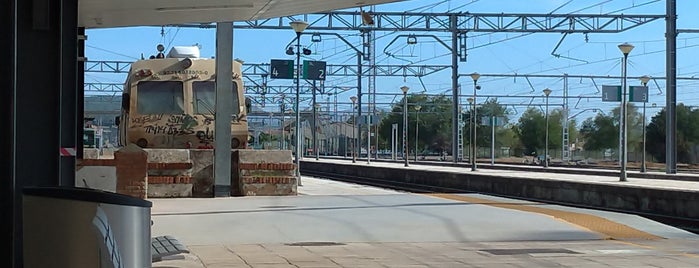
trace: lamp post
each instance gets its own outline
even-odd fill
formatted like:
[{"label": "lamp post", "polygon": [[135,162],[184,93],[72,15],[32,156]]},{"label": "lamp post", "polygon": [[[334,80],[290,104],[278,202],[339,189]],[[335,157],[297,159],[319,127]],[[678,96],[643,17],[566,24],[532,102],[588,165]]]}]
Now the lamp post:
[{"label": "lamp post", "polygon": [[[646,109],[647,95],[646,95],[643,100],[642,125],[642,155],[641,172],[644,173],[647,171],[646,160]],[[640,78],[641,81],[643,86],[646,87],[649,80],[650,80],[650,76],[645,75]]]},{"label": "lamp post", "polygon": [[281,136],[280,149],[283,150],[286,148],[285,143],[285,133],[284,135],[285,129],[285,110],[284,97],[285,97],[282,93],[280,103],[280,110],[282,119],[281,120]]},{"label": "lamp post", "polygon": [[419,112],[421,108],[421,106],[420,105],[416,105],[414,108],[416,112],[416,120],[415,141],[415,161],[418,161],[418,146],[419,128]]},{"label": "lamp post", "polygon": [[546,123],[545,132],[545,141],[544,162],[544,167],[547,168],[549,164],[548,161],[548,157],[549,157],[548,153],[549,133],[549,114],[548,110],[549,102],[549,96],[552,91],[548,88],[547,88],[543,90],[543,92],[546,98],[545,113],[546,120],[545,118]]},{"label": "lamp post", "polygon": [[300,37],[303,31],[307,28],[308,24],[303,21],[293,21],[289,24],[295,32],[297,41],[296,61],[297,65],[296,80],[296,90],[295,94],[296,98],[294,103],[295,111],[295,156],[296,174],[295,174],[298,179],[298,185],[301,186],[300,163],[300,158],[302,153],[301,148],[301,140],[300,136],[301,134],[299,101],[300,103],[300,83],[301,69],[300,58],[301,52]]},{"label": "lamp post", "polygon": [[626,79],[627,73],[627,61],[629,53],[633,50],[634,46],[628,43],[624,43],[617,46],[623,54],[622,79],[621,113],[620,115],[621,117],[620,123],[621,133],[621,154],[620,181],[627,181],[626,167],[627,163],[627,125],[626,105],[627,91]]},{"label": "lamp post", "polygon": [[409,166],[407,152],[408,154],[408,145],[407,140],[408,136],[407,131],[408,114],[407,105],[407,93],[409,89],[410,88],[406,86],[402,86],[400,89],[402,90],[403,94],[403,146],[403,150],[404,166],[407,167]]},{"label": "lamp post", "polygon": [[[473,151],[471,147],[473,146],[473,139],[472,134],[473,136],[472,129],[472,121],[470,117],[469,119],[469,162],[472,157],[473,157],[472,152],[473,154]],[[470,116],[473,116],[473,111],[472,113],[474,99],[472,97],[468,97],[467,100],[469,104]]]},{"label": "lamp post", "polygon": [[473,92],[473,111],[472,118],[471,123],[472,121],[472,153],[470,158],[471,162],[471,171],[477,171],[476,157],[477,159],[477,110],[476,112],[477,101],[476,92],[478,88],[477,81],[480,77],[480,73],[475,72],[470,75],[474,83]]},{"label": "lamp post", "polygon": [[357,100],[357,97],[355,96],[351,96],[350,99],[352,103],[352,132],[352,145],[351,149],[352,153],[352,163],[356,163],[356,159],[355,144],[356,144],[355,139],[355,127],[356,129],[355,123],[356,119],[354,114],[355,104]]},{"label": "lamp post", "polygon": [[313,125],[313,146],[315,154],[315,160],[319,160],[319,152],[317,138],[317,132],[318,126],[317,128],[318,116],[318,112],[321,106],[320,104],[316,103],[314,104]]}]

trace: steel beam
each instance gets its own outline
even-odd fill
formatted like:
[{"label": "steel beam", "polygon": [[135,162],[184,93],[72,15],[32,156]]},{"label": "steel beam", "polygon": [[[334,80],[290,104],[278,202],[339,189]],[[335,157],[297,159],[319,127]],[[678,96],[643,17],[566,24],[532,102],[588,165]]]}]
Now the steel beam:
[{"label": "steel beam", "polygon": [[[596,14],[541,14],[521,13],[517,14],[495,13],[433,13],[411,12],[373,12],[374,23],[372,30],[379,31],[450,32],[450,17],[456,17],[456,26],[459,30],[471,32],[508,32],[531,33],[540,32],[563,33],[618,33],[660,19],[664,19],[665,15]],[[357,31],[368,27],[362,23],[361,12],[349,11],[334,11],[249,21],[234,22],[235,29],[288,29],[289,22],[296,20],[308,21],[310,25],[306,30],[347,31]],[[215,28],[215,24],[179,24],[168,26],[202,28]]]}]

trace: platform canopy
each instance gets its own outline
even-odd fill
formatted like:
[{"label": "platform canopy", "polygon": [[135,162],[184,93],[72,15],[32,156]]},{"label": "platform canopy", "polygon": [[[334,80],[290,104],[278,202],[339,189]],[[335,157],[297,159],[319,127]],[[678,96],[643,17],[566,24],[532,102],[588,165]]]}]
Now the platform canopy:
[{"label": "platform canopy", "polygon": [[87,28],[105,28],[129,26],[143,26],[185,23],[204,23],[253,20],[327,11],[347,8],[380,4],[401,1],[399,0],[79,0],[79,26]]}]

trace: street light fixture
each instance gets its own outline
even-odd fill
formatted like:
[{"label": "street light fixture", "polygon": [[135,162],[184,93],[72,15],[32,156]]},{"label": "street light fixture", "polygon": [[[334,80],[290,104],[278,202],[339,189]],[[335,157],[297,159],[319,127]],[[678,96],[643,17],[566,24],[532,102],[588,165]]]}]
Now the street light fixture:
[{"label": "street light fixture", "polygon": [[472,122],[472,133],[473,131],[472,138],[472,151],[470,159],[471,163],[471,170],[476,172],[477,168],[476,160],[477,156],[477,120],[476,122],[477,114],[476,108],[477,104],[477,99],[476,92],[479,87],[477,84],[477,81],[480,77],[480,73],[475,72],[470,75],[474,83],[473,92],[473,114],[471,122]]},{"label": "street light fixture", "polygon": [[402,86],[400,89],[402,90],[403,94],[403,150],[404,166],[407,167],[409,166],[408,160],[408,156],[407,154],[408,150],[407,137],[408,139],[407,128],[408,117],[407,102],[407,93],[409,89],[410,88],[406,86]]},{"label": "street light fixture", "polygon": [[544,162],[544,167],[547,168],[549,164],[548,161],[548,157],[549,157],[548,153],[549,133],[549,114],[548,110],[549,102],[549,96],[552,91],[548,88],[542,90],[546,97],[546,112],[545,117],[546,115],[545,141]]},{"label": "street light fixture", "polygon": [[299,101],[300,103],[300,83],[301,69],[300,58],[301,52],[300,37],[303,31],[308,27],[308,23],[301,21],[296,20],[289,23],[295,32],[297,41],[296,60],[297,65],[296,78],[296,90],[295,95],[296,97],[294,105],[295,109],[295,155],[296,175],[298,183],[298,186],[301,186],[300,163],[301,151],[301,140],[300,136],[301,134]]},{"label": "street light fixture", "polygon": [[419,113],[421,109],[421,106],[419,105],[415,105],[414,108],[416,112],[416,120],[415,141],[415,149],[414,147],[415,153],[415,161],[418,161],[418,146],[419,128]]},{"label": "street light fixture", "polygon": [[[641,172],[644,173],[647,171],[646,160],[646,104],[648,96],[647,97],[647,93],[643,100],[642,125],[642,155]],[[640,79],[644,87],[647,87],[647,83],[649,82],[651,78],[649,76],[645,75],[640,78]]]},{"label": "street light fixture", "polygon": [[351,149],[352,153],[352,163],[356,163],[356,155],[355,148],[356,144],[355,139],[355,127],[356,129],[355,122],[356,120],[354,112],[355,106],[356,100],[357,102],[357,97],[355,96],[351,96],[350,99],[352,103],[352,145]]},{"label": "street light fixture", "polygon": [[627,62],[629,53],[633,50],[634,46],[630,44],[625,42],[625,43],[618,45],[619,50],[623,53],[622,80],[621,112],[620,114],[621,118],[620,122],[621,134],[621,154],[620,181],[627,181],[626,167],[627,165],[627,118],[626,109],[627,87],[626,81],[627,71]]}]

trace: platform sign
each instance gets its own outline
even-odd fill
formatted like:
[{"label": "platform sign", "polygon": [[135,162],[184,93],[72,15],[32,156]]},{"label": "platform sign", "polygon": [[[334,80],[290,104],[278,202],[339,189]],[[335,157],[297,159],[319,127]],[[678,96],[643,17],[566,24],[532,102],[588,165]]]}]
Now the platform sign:
[{"label": "platform sign", "polygon": [[630,89],[629,100],[631,102],[647,102],[648,100],[648,87],[646,86],[630,86],[629,89]]},{"label": "platform sign", "polygon": [[483,116],[485,117],[481,117],[481,125],[490,126],[492,125],[491,122],[494,121],[494,125],[497,126],[503,126],[505,123],[506,118],[505,117],[495,116],[497,117],[487,116]]},{"label": "platform sign", "polygon": [[383,118],[379,115],[364,115],[363,114],[362,119],[363,124],[374,125],[378,124],[381,120]]},{"label": "platform sign", "polygon": [[325,80],[326,74],[326,62],[322,61],[312,61],[304,60],[303,65],[303,78],[310,80]]},{"label": "platform sign", "polygon": [[622,99],[621,94],[622,96],[621,91],[622,87],[620,86],[607,86],[603,85],[602,88],[602,100],[605,102],[620,102]]},{"label": "platform sign", "polygon": [[284,60],[272,59],[270,65],[270,78],[277,79],[294,79],[294,60]]}]

